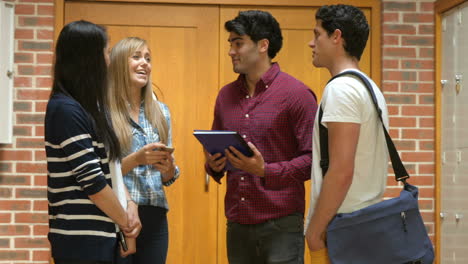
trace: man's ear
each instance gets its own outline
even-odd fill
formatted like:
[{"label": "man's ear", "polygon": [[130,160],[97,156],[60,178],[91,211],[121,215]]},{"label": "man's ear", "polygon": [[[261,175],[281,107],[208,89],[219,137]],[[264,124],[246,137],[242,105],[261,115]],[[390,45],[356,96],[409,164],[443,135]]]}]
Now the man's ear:
[{"label": "man's ear", "polygon": [[262,39],[258,41],[257,44],[259,51],[260,52],[268,52],[269,44],[269,40],[267,39]]},{"label": "man's ear", "polygon": [[335,29],[335,30],[332,35],[332,38],[335,43],[338,43],[339,41],[343,41],[342,35],[342,31],[339,29]]}]

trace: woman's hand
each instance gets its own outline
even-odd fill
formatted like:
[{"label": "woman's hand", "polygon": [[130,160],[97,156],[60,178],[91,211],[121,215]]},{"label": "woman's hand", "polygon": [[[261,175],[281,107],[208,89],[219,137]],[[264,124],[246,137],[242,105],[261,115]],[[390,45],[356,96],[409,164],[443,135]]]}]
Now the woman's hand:
[{"label": "woman's hand", "polygon": [[137,204],[133,201],[129,200],[127,204],[127,211],[128,227],[130,227],[126,230],[129,232],[124,231],[124,233],[126,237],[135,238],[139,235],[140,232],[142,227],[138,212],[138,208]]}]

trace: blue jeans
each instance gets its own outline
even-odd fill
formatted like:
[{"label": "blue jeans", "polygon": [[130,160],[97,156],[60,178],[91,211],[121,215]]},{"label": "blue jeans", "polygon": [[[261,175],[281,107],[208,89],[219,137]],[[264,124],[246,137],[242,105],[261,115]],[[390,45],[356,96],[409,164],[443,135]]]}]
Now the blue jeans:
[{"label": "blue jeans", "polygon": [[304,264],[304,255],[303,214],[297,213],[275,219],[262,223],[253,225],[245,225],[227,221],[227,243],[228,259],[230,264]]},{"label": "blue jeans", "polygon": [[119,258],[116,263],[119,264],[165,264],[168,250],[168,232],[167,211],[165,208],[150,206],[138,205],[139,216],[142,224],[142,228],[136,242],[137,249],[136,253],[125,258]]}]

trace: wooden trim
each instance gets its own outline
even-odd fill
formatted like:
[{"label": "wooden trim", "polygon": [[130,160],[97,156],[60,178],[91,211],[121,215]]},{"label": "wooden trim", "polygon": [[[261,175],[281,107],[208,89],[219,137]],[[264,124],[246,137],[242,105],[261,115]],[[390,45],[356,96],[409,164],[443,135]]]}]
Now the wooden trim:
[{"label": "wooden trim", "polygon": [[435,3],[435,12],[436,14],[440,14],[461,4],[467,1],[468,1],[468,0],[437,0]]},{"label": "wooden trim", "polygon": [[[344,2],[341,0],[254,0],[256,1],[248,0],[96,0],[92,2],[117,2],[140,3],[154,3],[177,4],[186,4],[219,5],[238,5],[261,6],[317,6],[337,4],[341,4]],[[345,4],[353,5],[359,7],[367,7],[375,5],[381,2],[376,0],[348,0]]]},{"label": "wooden trim", "polygon": [[441,65],[442,59],[441,52],[442,54],[441,25],[441,13],[435,13],[435,70],[435,116],[435,165],[435,229],[435,246],[436,264],[441,263],[441,254],[440,256],[441,248],[441,223],[439,215],[441,211],[441,146],[441,129],[442,123],[441,112],[442,108],[441,103]]},{"label": "wooden trim", "polygon": [[[371,35],[367,45],[371,44],[371,76],[374,82],[380,87],[383,87],[381,86],[382,62],[381,55],[382,51],[381,38],[382,40],[381,29],[381,6],[380,1],[371,1],[370,5],[365,7],[371,7],[371,22],[370,20],[371,28]],[[352,6],[354,1],[349,1]],[[364,1],[358,1],[361,2],[366,2]]]},{"label": "wooden trim", "polygon": [[439,216],[441,211],[441,184],[442,170],[441,161],[442,119],[441,115],[442,107],[442,101],[441,97],[442,91],[442,86],[440,82],[442,73],[442,15],[445,12],[455,7],[468,1],[468,0],[437,0],[435,3],[435,64],[435,125],[435,193],[435,240],[436,260],[436,264],[441,263],[441,221]]},{"label": "wooden trim", "polygon": [[64,25],[64,4],[65,0],[54,0],[55,15],[54,26],[55,24],[54,33],[54,40],[57,40],[60,32]]}]

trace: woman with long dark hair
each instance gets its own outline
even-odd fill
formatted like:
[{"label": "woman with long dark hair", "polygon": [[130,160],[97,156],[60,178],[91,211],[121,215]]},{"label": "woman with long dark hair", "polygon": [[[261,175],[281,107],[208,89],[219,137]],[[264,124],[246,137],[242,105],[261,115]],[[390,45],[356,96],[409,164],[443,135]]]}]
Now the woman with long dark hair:
[{"label": "woman with long dark hair", "polygon": [[[112,128],[106,103],[107,88],[108,42],[107,34],[104,28],[86,21],[76,21],[68,24],[61,31],[56,46],[54,77],[51,95],[47,107],[45,121],[45,143],[48,173],[49,229],[48,237],[51,245],[52,256],[56,264],[112,263],[116,255],[118,228],[128,235],[139,231],[137,227],[129,221],[124,207],[111,187],[110,162],[118,161],[121,153],[117,138]],[[131,247],[123,255],[133,253],[135,249]]]}]

